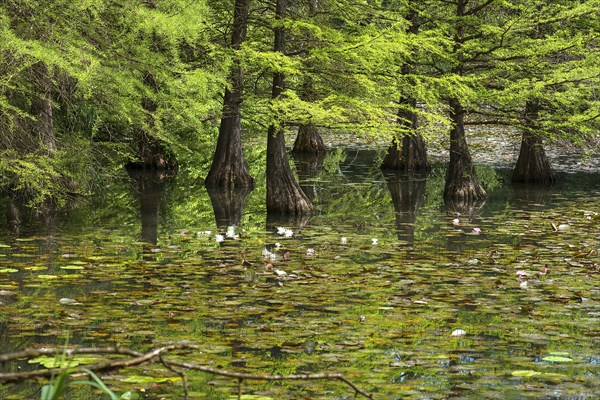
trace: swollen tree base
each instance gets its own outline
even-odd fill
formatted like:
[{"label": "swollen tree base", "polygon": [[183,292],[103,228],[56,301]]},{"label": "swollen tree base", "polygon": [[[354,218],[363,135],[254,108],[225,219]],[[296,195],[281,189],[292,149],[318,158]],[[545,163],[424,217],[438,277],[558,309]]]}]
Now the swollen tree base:
[{"label": "swollen tree base", "polygon": [[293,154],[323,154],[326,150],[323,140],[316,127],[311,125],[300,125],[298,132],[292,151]]},{"label": "swollen tree base", "polygon": [[431,170],[431,166],[427,159],[426,147],[424,140],[420,135],[413,136],[404,136],[399,146],[398,140],[394,139],[393,143],[389,146],[380,169],[387,171],[420,172],[427,172]]},{"label": "swollen tree base", "polygon": [[266,200],[267,210],[268,214],[285,215],[300,215],[312,212],[314,207],[297,182],[290,167],[289,160],[286,149],[284,135],[283,131],[277,131],[274,126],[270,126],[268,133],[266,181],[267,179],[267,196]]},{"label": "swollen tree base", "polygon": [[511,178],[511,182],[516,183],[521,183],[545,185],[551,185],[555,183],[555,176],[545,152],[543,145],[543,141],[541,137],[529,132],[524,132],[522,137],[521,146],[518,159]]},{"label": "swollen tree base", "polygon": [[226,116],[222,118],[217,145],[210,170],[205,180],[205,187],[222,188],[247,187],[252,188],[254,185],[254,180],[249,174],[246,167],[242,153],[241,126],[238,115]]}]

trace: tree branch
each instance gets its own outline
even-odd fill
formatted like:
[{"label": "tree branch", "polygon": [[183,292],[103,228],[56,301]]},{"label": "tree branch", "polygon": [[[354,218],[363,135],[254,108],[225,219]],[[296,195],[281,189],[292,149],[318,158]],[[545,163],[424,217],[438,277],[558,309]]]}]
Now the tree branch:
[{"label": "tree branch", "polygon": [[164,346],[145,353],[139,353],[124,347],[88,348],[89,347],[67,349],[53,348],[29,349],[12,353],[0,354],[0,363],[25,358],[33,358],[45,355],[60,355],[71,356],[79,354],[118,355],[125,355],[130,357],[126,359],[112,360],[71,368],[50,368],[31,371],[11,373],[0,373],[0,383],[19,382],[37,378],[43,378],[64,373],[72,374],[83,373],[87,370],[94,372],[98,371],[117,370],[153,361],[161,362],[168,370],[182,377],[186,400],[188,396],[187,378],[184,371],[178,371],[175,367],[187,370],[195,370],[215,375],[237,379],[239,384],[238,395],[241,390],[241,385],[244,380],[283,381],[316,380],[339,380],[354,390],[356,395],[360,395],[368,399],[373,399],[372,395],[361,389],[343,375],[339,373],[325,373],[282,375],[268,375],[229,371],[210,367],[193,362],[185,362],[165,359],[163,354],[173,351],[198,349],[198,346],[190,343],[176,343],[176,344]]}]

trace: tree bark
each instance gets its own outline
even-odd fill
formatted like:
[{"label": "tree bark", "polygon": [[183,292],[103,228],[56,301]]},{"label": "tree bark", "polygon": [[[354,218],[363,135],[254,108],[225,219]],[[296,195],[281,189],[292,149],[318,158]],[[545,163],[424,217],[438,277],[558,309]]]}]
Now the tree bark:
[{"label": "tree bark", "polygon": [[[459,208],[469,208],[469,204],[476,203],[486,198],[486,193],[477,178],[465,135],[464,118],[466,112],[458,98],[452,97],[449,101],[451,116],[453,127],[450,133],[450,160],[448,168],[444,192],[445,201]],[[465,39],[464,18],[466,14],[467,0],[458,0],[456,4],[456,31],[454,37],[454,46],[453,51],[457,58],[452,72],[459,76],[464,74],[465,61],[461,52]]]},{"label": "tree bark", "polygon": [[[267,182],[267,195],[266,200],[267,212],[271,214],[290,215],[299,215],[308,213],[313,210],[313,206],[296,181],[290,166],[285,141],[283,122],[280,121],[277,125],[271,124],[268,129],[266,178]],[[285,27],[281,24],[274,29],[274,51],[283,53],[285,49]],[[282,95],[284,87],[284,73],[276,72],[273,77],[272,98],[275,99]],[[276,7],[276,15],[280,22],[285,18],[287,7],[287,0],[277,0]]]},{"label": "tree bark", "polygon": [[464,120],[465,110],[457,99],[450,99],[451,115],[454,126],[450,133],[450,158],[444,192],[444,198],[450,200],[468,203],[474,202],[486,198],[486,192],[480,184],[477,178],[465,135]]},{"label": "tree bark", "polygon": [[[211,167],[205,181],[206,187],[221,187],[225,188],[242,187],[253,187],[254,182],[247,170],[243,156],[241,120],[241,109],[244,81],[243,73],[239,60],[235,59],[229,75],[230,88],[225,89],[222,115],[217,143]],[[246,37],[247,24],[249,5],[249,0],[235,0],[234,9],[234,18],[232,28],[232,34],[231,47],[235,50],[239,50]]]},{"label": "tree bark", "polygon": [[525,109],[525,128],[522,135],[521,145],[519,154],[515,168],[514,168],[511,180],[514,183],[521,183],[545,185],[551,185],[555,183],[555,177],[552,168],[544,150],[542,137],[535,132],[535,126],[539,111],[539,105],[535,102],[527,102]]},{"label": "tree bark", "polygon": [[309,125],[301,124],[299,127],[296,139],[294,143],[292,153],[297,154],[312,154],[316,155],[325,153],[326,149],[322,138],[317,129],[314,125]]},{"label": "tree bark", "polygon": [[[381,169],[407,172],[412,171],[429,171],[431,167],[427,159],[427,154],[425,142],[422,136],[417,132],[418,124],[418,119],[415,111],[417,104],[417,100],[411,96],[401,96],[399,103],[400,107],[398,114],[398,124],[403,125],[409,133],[404,135],[401,139],[395,138],[390,146],[382,163]],[[420,24],[416,10],[412,9],[407,16],[406,19],[411,22],[408,32],[415,35],[418,33]],[[402,75],[408,75],[414,72],[414,67],[413,63],[407,62],[402,67]]]},{"label": "tree bark", "polygon": [[[292,153],[297,154],[305,153],[308,154],[320,154],[325,153],[326,149],[323,140],[316,127],[310,124],[302,124],[299,127],[296,139],[293,146]],[[304,75],[302,89],[300,97],[303,101],[314,102],[315,98],[314,81],[310,75]],[[318,0],[310,0],[309,5],[309,17],[312,18],[317,14]],[[305,41],[310,47],[315,42],[314,37],[308,33]],[[307,68],[311,69],[314,63],[306,60]]]}]

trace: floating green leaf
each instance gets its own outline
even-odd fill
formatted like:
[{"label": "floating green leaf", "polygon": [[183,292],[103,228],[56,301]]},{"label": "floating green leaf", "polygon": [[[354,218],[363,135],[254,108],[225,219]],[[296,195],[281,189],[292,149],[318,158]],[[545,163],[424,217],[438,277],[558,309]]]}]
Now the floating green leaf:
[{"label": "floating green leaf", "polygon": [[18,272],[18,270],[13,268],[3,268],[5,269],[0,269],[0,273],[11,273]]},{"label": "floating green leaf", "polygon": [[181,379],[178,377],[158,377],[146,376],[136,375],[132,375],[121,380],[122,382],[140,384],[160,383],[169,382],[175,382]]},{"label": "floating green leaf", "polygon": [[548,356],[541,359],[544,361],[560,363],[572,362],[573,361],[571,358],[560,356]]},{"label": "floating green leaf", "polygon": [[83,270],[84,268],[83,266],[79,265],[68,265],[64,266],[61,266],[60,269],[67,270]]},{"label": "floating green leaf", "polygon": [[537,371],[529,370],[516,370],[511,373],[512,376],[521,377],[530,377],[542,375],[542,373]]}]

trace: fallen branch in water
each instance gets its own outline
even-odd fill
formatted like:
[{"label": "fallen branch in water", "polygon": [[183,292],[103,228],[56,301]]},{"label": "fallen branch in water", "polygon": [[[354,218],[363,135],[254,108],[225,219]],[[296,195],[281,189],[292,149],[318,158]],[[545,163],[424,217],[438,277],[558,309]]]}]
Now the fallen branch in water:
[{"label": "fallen branch in water", "polygon": [[241,384],[246,380],[278,381],[323,380],[339,380],[354,390],[356,396],[361,395],[368,399],[374,399],[371,395],[359,388],[342,374],[336,373],[326,373],[283,375],[268,375],[237,372],[214,368],[193,362],[185,362],[167,359],[163,356],[168,352],[182,350],[196,350],[198,346],[188,343],[179,343],[161,347],[145,353],[141,353],[122,347],[88,348],[90,347],[58,349],[54,348],[27,349],[22,351],[4,354],[0,354],[0,363],[21,359],[29,359],[42,356],[58,355],[71,356],[80,354],[97,355],[121,355],[130,357],[125,359],[111,360],[70,368],[47,368],[38,370],[21,372],[0,373],[0,383],[6,383],[11,382],[16,383],[38,378],[47,378],[65,373],[72,374],[80,374],[87,373],[85,370],[95,372],[117,370],[138,365],[149,362],[160,362],[169,370],[182,378],[186,400],[188,396],[188,391],[186,375],[187,370],[195,370],[209,374],[238,379],[238,399],[241,398]]}]

